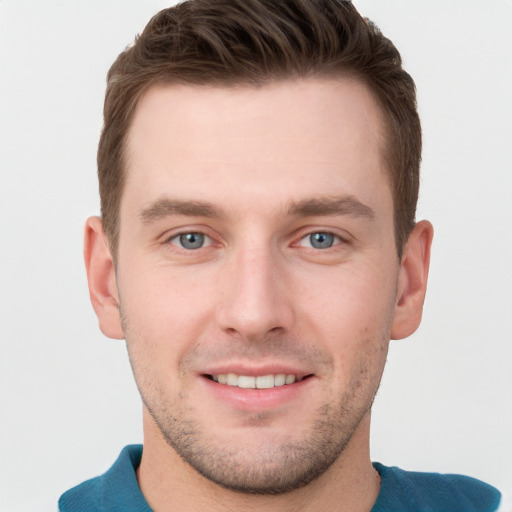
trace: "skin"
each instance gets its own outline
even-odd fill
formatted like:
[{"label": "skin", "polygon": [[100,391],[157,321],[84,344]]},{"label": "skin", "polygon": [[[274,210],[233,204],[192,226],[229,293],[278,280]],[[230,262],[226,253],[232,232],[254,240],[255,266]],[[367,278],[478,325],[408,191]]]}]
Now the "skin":
[{"label": "skin", "polygon": [[[380,108],[364,84],[351,79],[309,80],[276,83],[259,88],[155,86],[141,99],[128,135],[127,179],[121,202],[118,259],[114,265],[99,218],[87,220],[85,254],[91,298],[103,332],[111,338],[126,338],[131,363],[144,405],[144,452],[138,476],[141,489],[154,511],[187,510],[370,510],[378,495],[379,479],[369,460],[370,408],[380,381],[390,339],[408,337],[419,325],[426,287],[432,228],[426,220],[417,224],[399,261],[394,241],[393,202],[383,156],[385,145]],[[219,373],[262,375],[283,371],[306,377],[303,381],[271,390],[243,390],[216,383],[207,376]],[[204,244],[196,249],[183,247],[187,232],[204,234]],[[327,233],[327,247],[313,246],[315,233]]]}]

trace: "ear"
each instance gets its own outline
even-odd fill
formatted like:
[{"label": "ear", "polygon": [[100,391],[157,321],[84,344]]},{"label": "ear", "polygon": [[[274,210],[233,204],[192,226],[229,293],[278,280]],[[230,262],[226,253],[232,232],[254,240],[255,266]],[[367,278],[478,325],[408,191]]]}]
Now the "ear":
[{"label": "ear", "polygon": [[433,235],[433,228],[429,221],[422,221],[416,224],[408,239],[403,252],[399,274],[397,292],[397,300],[391,334],[391,339],[401,339],[407,337],[416,331],[421,321],[422,313],[426,290],[430,258],[430,252]]},{"label": "ear", "polygon": [[97,217],[91,217],[86,222],[84,238],[84,256],[91,302],[99,321],[100,330],[107,336],[114,339],[123,339],[124,335],[121,323],[118,292],[116,281],[115,269],[107,238],[103,230],[101,219]]}]

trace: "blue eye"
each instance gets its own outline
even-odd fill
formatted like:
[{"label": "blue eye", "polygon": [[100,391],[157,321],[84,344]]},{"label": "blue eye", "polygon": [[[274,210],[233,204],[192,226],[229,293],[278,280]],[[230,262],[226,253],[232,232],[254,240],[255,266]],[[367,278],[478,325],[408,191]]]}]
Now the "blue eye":
[{"label": "blue eye", "polygon": [[201,233],[195,232],[191,232],[189,233],[183,233],[175,237],[170,240],[172,242],[176,241],[182,248],[189,250],[196,250],[201,248],[210,244],[210,239],[205,235]]},{"label": "blue eye", "polygon": [[335,239],[334,235],[330,233],[322,232],[314,233],[309,235],[309,241],[312,247],[318,249],[326,249],[332,247],[334,243]]},{"label": "blue eye", "polygon": [[300,241],[299,246],[306,247],[316,249],[328,249],[342,242],[342,239],[338,236],[332,233],[319,231],[311,233],[303,237]]}]

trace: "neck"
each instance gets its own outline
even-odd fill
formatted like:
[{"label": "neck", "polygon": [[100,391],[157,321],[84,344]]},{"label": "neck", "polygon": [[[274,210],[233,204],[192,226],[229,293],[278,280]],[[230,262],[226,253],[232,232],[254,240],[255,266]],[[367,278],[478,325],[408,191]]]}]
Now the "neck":
[{"label": "neck", "polygon": [[369,414],[362,420],[340,457],[319,477],[304,487],[277,496],[243,494],[223,488],[202,476],[178,455],[164,440],[155,424],[145,411],[144,426],[144,450],[140,466],[137,471],[137,476],[141,490],[152,509],[156,512],[167,512],[176,511],[193,512],[207,510],[211,512],[245,511],[272,512],[297,512],[301,511],[316,512],[366,512],[370,511],[378,496],[380,485],[380,477],[371,464],[369,453],[369,434],[370,418]]}]

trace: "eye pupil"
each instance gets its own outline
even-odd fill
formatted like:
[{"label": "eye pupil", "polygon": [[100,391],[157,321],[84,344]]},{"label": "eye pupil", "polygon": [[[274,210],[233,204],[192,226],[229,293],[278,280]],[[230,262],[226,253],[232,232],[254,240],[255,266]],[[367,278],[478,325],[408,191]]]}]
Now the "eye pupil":
[{"label": "eye pupil", "polygon": [[331,248],[334,242],[334,237],[331,233],[319,232],[318,233],[314,233],[310,235],[310,242],[312,247],[320,249]]},{"label": "eye pupil", "polygon": [[202,247],[204,243],[204,235],[200,233],[186,233],[180,235],[179,238],[180,244],[186,249],[197,249]]}]

